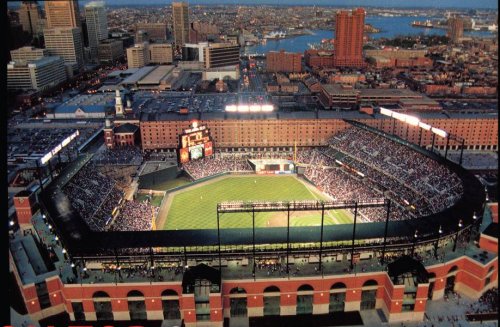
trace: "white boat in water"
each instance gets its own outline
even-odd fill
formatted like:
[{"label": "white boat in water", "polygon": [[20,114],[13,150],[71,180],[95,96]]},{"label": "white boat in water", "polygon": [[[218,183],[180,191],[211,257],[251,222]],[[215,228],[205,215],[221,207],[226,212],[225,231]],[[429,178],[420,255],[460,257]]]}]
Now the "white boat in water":
[{"label": "white boat in water", "polygon": [[285,38],[287,35],[285,31],[274,31],[264,36],[264,38],[269,39],[276,39]]}]

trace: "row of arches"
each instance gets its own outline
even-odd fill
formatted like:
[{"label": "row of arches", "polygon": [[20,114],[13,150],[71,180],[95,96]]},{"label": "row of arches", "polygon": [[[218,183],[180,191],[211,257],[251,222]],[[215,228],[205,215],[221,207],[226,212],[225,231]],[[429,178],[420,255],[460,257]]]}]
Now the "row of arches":
[{"label": "row of arches", "polygon": [[[137,290],[132,290],[127,293],[127,299],[129,314],[131,320],[146,320],[147,318],[145,299],[144,294]],[[114,320],[114,317],[110,297],[105,291],[97,291],[92,295],[94,307],[97,320]],[[179,298],[178,294],[175,290],[167,289],[162,292],[161,295],[162,306],[164,319],[180,319],[180,315]],[[77,316],[75,312],[75,318]]]},{"label": "row of arches", "polygon": [[[297,292],[306,291],[314,291],[314,287],[309,284],[303,284],[297,288]],[[263,291],[263,293],[268,293],[279,292],[281,291],[279,287],[272,285],[267,287]],[[240,287],[235,287],[230,290],[229,294],[245,294],[247,293],[245,289]],[[346,289],[347,287],[345,283],[341,282],[337,282],[331,286],[330,290],[341,289]],[[371,279],[363,283],[362,287],[378,286],[378,281]]]},{"label": "row of arches", "polygon": [[[297,294],[296,315],[302,315],[313,314],[313,306],[314,288],[308,284],[303,284],[297,288]],[[281,300],[279,287],[273,285],[265,288],[263,292],[264,293],[263,304],[264,302],[263,311],[264,316],[280,315],[280,302]],[[246,289],[238,287],[230,290],[229,294],[231,307],[230,312],[231,317],[238,317],[247,316],[247,304]],[[332,285],[330,289],[329,309],[329,313],[338,312],[343,312],[345,309],[345,304],[347,287],[343,282],[339,282]],[[378,283],[374,280],[368,280],[362,285],[361,302],[361,310],[367,310],[374,309],[376,304],[376,296]]]}]

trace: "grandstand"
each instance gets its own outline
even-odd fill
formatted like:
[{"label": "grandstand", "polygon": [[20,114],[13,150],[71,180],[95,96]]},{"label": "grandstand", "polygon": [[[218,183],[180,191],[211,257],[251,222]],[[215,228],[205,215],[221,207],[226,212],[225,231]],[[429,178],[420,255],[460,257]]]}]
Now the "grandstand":
[{"label": "grandstand", "polygon": [[[485,198],[482,185],[473,175],[459,166],[415,145],[360,124],[353,125],[331,137],[327,145],[278,152],[216,151],[213,155],[184,163],[181,168],[191,179],[190,183],[166,191],[167,197],[159,209],[146,201],[126,201],[113,178],[96,170],[90,161],[61,187],[57,180],[41,194],[43,211],[56,230],[74,268],[73,272],[63,276],[67,302],[85,301],[84,309],[75,305],[68,310],[73,321],[81,314],[88,320],[126,320],[141,316],[149,320],[180,319],[189,327],[206,320],[221,326],[226,318],[305,314],[319,315],[379,308],[389,321],[423,320],[427,300],[442,298],[448,288],[462,290],[475,297],[496,284],[497,256],[490,251],[470,245],[479,237],[477,217],[482,216]],[[470,282],[460,276],[481,269],[481,282]],[[121,307],[117,301],[129,302],[129,308]],[[258,163],[266,174],[256,174]],[[348,220],[340,219],[339,212],[344,212]],[[280,223],[267,224],[278,216]],[[77,287],[85,289],[84,293],[74,291]]]}]

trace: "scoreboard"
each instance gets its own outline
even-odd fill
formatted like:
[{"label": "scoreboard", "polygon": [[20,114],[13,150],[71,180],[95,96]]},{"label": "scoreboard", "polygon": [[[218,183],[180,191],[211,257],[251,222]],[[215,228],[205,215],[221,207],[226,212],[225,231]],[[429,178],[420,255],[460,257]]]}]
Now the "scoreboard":
[{"label": "scoreboard", "polygon": [[210,130],[204,126],[198,126],[198,122],[194,121],[191,128],[184,130],[182,134],[179,137],[179,144],[178,155],[180,163],[185,163],[194,160],[209,156],[213,154],[213,142],[210,134]]}]

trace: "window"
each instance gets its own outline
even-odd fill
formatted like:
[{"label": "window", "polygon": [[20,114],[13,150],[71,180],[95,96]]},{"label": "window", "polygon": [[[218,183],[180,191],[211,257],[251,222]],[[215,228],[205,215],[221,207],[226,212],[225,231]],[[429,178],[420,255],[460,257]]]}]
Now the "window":
[{"label": "window", "polygon": [[37,283],[35,285],[36,291],[39,301],[41,309],[45,309],[50,307],[51,306],[50,299],[46,283],[44,280],[43,282]]},{"label": "window", "polygon": [[74,315],[75,321],[84,321],[85,319],[84,309],[83,306],[82,302],[73,302],[71,303]]}]

